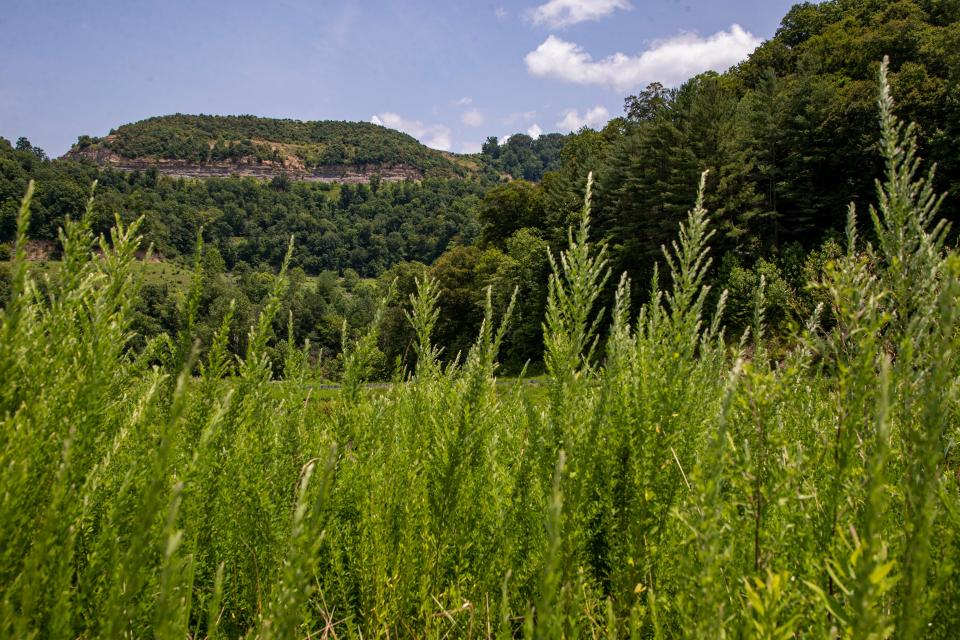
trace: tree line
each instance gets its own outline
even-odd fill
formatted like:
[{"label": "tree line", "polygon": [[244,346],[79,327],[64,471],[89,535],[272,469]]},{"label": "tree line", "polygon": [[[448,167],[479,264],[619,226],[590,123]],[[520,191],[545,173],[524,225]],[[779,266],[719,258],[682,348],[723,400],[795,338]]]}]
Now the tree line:
[{"label": "tree line", "polygon": [[[829,2],[797,4],[788,12],[774,38],[761,45],[745,62],[725,73],[703,73],[672,89],[655,82],[625,100],[624,114],[599,131],[585,129],[565,140],[557,170],[546,173],[538,183],[517,180],[488,189],[478,209],[479,234],[473,247],[454,246],[431,267],[441,287],[439,336],[474,335],[482,320],[486,286],[493,284],[502,296],[517,286],[520,292],[512,329],[521,345],[512,361],[510,344],[503,355],[505,364],[519,366],[543,352],[538,340],[547,291],[529,287],[529,275],[549,272],[549,251],[557,256],[581,207],[589,171],[595,174],[592,240],[607,244],[614,272],[630,275],[635,303],[646,302],[652,283],[663,276],[663,246],[669,247],[694,198],[700,174],[709,170],[704,200],[717,228],[710,305],[716,305],[720,291],[728,290],[725,320],[732,329],[742,330],[751,323],[753,291],[764,281],[767,292],[767,318],[774,333],[783,333],[806,317],[824,299],[804,286],[840,254],[848,203],[865,210],[876,201],[875,178],[882,168],[876,117],[876,74],[882,57],[891,54],[890,81],[899,117],[915,122],[919,155],[937,166],[933,188],[947,194],[941,212],[950,223],[960,218],[960,12],[960,3],[931,0],[834,0]],[[463,346],[451,337],[451,356]],[[604,295],[609,306],[613,295],[612,283]]]}]

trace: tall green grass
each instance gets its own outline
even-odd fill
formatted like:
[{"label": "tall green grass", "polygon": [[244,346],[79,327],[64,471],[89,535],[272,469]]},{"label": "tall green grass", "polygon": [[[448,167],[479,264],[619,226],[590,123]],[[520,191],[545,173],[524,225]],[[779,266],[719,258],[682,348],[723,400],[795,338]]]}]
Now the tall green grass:
[{"label": "tall green grass", "polygon": [[[634,638],[955,637],[960,624],[960,467],[957,412],[959,257],[945,246],[946,227],[935,218],[939,200],[920,174],[912,128],[897,122],[883,71],[880,107],[885,169],[866,242],[851,208],[846,253],[811,284],[830,302],[798,329],[788,352],[773,358],[764,341],[764,283],[756,290],[752,327],[743,336],[724,336],[721,306],[706,318],[711,222],[700,197],[663,260],[671,283],[633,316],[627,279],[621,279],[613,309],[596,308],[609,274],[603,247],[589,243],[589,198],[566,251],[554,258],[544,330],[548,390],[543,402],[532,402],[521,386],[496,386],[497,352],[511,319],[490,306],[474,346],[460,361],[444,366],[430,337],[438,313],[435,283],[420,281],[409,319],[417,333],[416,366],[400,383],[372,395],[364,385],[377,336],[345,340],[343,389],[338,403],[320,405],[296,384],[272,385],[267,346],[284,284],[284,272],[250,335],[246,357],[233,361],[226,348],[229,316],[200,363],[189,330],[198,289],[184,299],[185,332],[156,340],[139,354],[127,349],[139,281],[137,224],[117,227],[96,253],[87,220],[66,223],[62,236],[65,259],[58,279],[42,289],[27,275],[23,251],[32,190],[23,199],[12,271],[13,296],[0,321],[0,636],[15,638],[394,638],[629,637]],[[281,350],[288,380],[305,379],[309,361],[289,341]]]}]

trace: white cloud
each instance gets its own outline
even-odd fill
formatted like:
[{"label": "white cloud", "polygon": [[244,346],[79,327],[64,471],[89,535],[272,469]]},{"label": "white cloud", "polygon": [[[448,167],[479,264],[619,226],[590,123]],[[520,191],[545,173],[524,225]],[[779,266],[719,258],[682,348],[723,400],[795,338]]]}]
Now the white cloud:
[{"label": "white cloud", "polygon": [[455,106],[464,106],[468,105],[472,103],[472,98],[466,96],[457,100],[451,101],[451,104]]},{"label": "white cloud", "polygon": [[461,120],[466,126],[475,127],[482,125],[485,120],[484,116],[478,109],[473,109],[463,113],[461,116]]},{"label": "white cloud", "polygon": [[423,142],[426,146],[434,149],[444,151],[449,151],[452,145],[452,139],[450,130],[445,127],[440,127],[440,129],[435,132]]},{"label": "white cloud", "polygon": [[597,61],[580,46],[551,35],[535,50],[527,54],[525,61],[529,73],[538,76],[555,78],[575,83],[605,85],[621,91],[642,87],[652,81],[659,81],[669,85],[679,83],[692,76],[707,70],[723,71],[742,60],[760,44],[761,40],[734,23],[729,30],[718,32],[705,38],[693,33],[682,34],[668,39],[653,42],[650,48],[636,56],[629,56],[619,52]]},{"label": "white cloud", "polygon": [[497,7],[494,11],[495,17],[499,20],[503,20],[509,15],[506,9],[502,7]]},{"label": "white cloud", "polygon": [[452,145],[452,137],[450,129],[444,125],[434,124],[425,124],[418,120],[408,120],[395,113],[389,112],[372,115],[370,121],[371,123],[399,130],[414,136],[427,146],[438,150],[449,151]]},{"label": "white cloud", "polygon": [[628,0],[549,0],[548,2],[532,9],[526,13],[528,19],[535,25],[545,25],[551,28],[561,28],[587,21],[596,21],[611,14],[618,9],[625,10],[632,8]]},{"label": "white cloud", "polygon": [[527,132],[529,136],[535,140],[540,137],[543,132],[540,126],[536,122],[530,127],[528,128]]},{"label": "white cloud", "polygon": [[608,109],[602,106],[597,106],[585,111],[582,118],[577,109],[569,109],[564,111],[564,117],[556,123],[557,128],[563,131],[576,131],[585,126],[598,129],[607,123],[610,119],[610,115]]}]

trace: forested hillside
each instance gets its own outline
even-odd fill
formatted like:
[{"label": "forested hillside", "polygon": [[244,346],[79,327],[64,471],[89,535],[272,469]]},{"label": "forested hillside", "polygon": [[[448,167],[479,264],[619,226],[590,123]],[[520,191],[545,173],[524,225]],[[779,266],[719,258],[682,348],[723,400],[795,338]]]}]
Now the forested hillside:
[{"label": "forested hillside", "polygon": [[342,165],[407,166],[426,176],[451,176],[465,173],[464,166],[455,162],[452,155],[428,148],[411,136],[392,129],[364,122],[304,121],[243,116],[175,115],[155,117],[118,127],[103,138],[80,137],[70,154],[75,156],[92,155],[101,147],[124,158],[185,160],[197,163],[214,162],[271,162],[290,170]]},{"label": "forested hillside", "polygon": [[337,169],[343,170],[347,180],[368,182],[374,176],[389,179],[436,177],[478,177],[487,182],[510,178],[541,179],[544,173],[558,168],[559,153],[568,137],[558,133],[541,135],[537,139],[518,133],[498,144],[496,137],[487,139],[481,154],[466,155],[441,152],[425,146],[409,135],[378,125],[360,122],[282,120],[249,116],[175,115],[156,117],[118,127],[102,139],[82,135],[64,158],[91,161],[98,165],[145,170],[155,166],[160,172],[183,175],[186,170],[204,177],[233,172],[254,174],[259,177],[285,175],[291,179],[339,181]]},{"label": "forested hillside", "polygon": [[883,55],[891,55],[891,87],[901,116],[917,123],[921,155],[938,166],[936,189],[953,193],[943,212],[952,220],[958,215],[957,193],[960,186],[960,83],[960,15],[957,3],[932,0],[840,0],[796,5],[786,16],[775,38],[763,44],[746,62],[724,75],[704,74],[671,91],[652,86],[627,100],[628,112],[612,145],[597,145],[599,233],[611,235],[618,263],[632,270],[646,268],[673,233],[693,193],[696,177],[703,169],[711,169],[707,205],[718,214],[720,251],[742,258],[781,256],[797,243],[806,251],[843,226],[844,207],[851,201],[862,206],[875,201],[874,180],[881,162],[877,141],[875,72]]},{"label": "forested hillside", "polygon": [[[169,116],[123,126],[102,141],[82,138],[76,149],[101,147],[132,156],[162,156],[206,161],[252,154],[262,162],[274,162],[278,144],[300,162],[402,162],[440,173],[469,165],[471,177],[386,183],[373,176],[369,184],[337,185],[298,182],[281,175],[267,182],[245,179],[173,180],[152,170],[123,172],[67,160],[51,162],[26,142],[0,145],[0,243],[11,241],[17,200],[30,176],[38,180],[30,237],[53,241],[65,216],[80,216],[93,179],[99,178],[93,228],[105,233],[117,211],[127,222],[144,215],[143,235],[166,260],[191,255],[201,225],[208,248],[216,248],[227,272],[278,268],[291,235],[295,236],[292,265],[310,275],[347,270],[379,279],[383,288],[397,275],[400,292],[387,315],[400,327],[415,275],[432,274],[439,284],[441,313],[436,338],[449,359],[464,349],[481,322],[486,286],[494,285],[499,309],[514,288],[520,288],[513,329],[504,342],[504,362],[513,369],[541,359],[540,327],[546,302],[542,279],[549,270],[548,254],[565,246],[567,230],[582,203],[587,173],[595,172],[593,240],[607,243],[614,270],[630,274],[635,301],[645,301],[662,246],[670,242],[693,197],[700,172],[709,170],[705,203],[716,223],[713,305],[722,288],[730,292],[725,320],[738,330],[750,324],[753,292],[762,278],[768,287],[768,319],[774,332],[784,332],[822,301],[804,283],[839,254],[846,207],[851,201],[863,209],[876,200],[874,180],[881,166],[875,113],[877,65],[886,53],[891,55],[890,82],[900,117],[916,122],[920,155],[937,166],[934,188],[947,194],[941,213],[951,222],[960,215],[960,3],[940,0],[836,0],[796,5],[784,18],[776,35],[739,66],[723,74],[705,73],[674,88],[655,83],[625,98],[624,113],[599,131],[488,139],[480,154],[454,158],[425,148],[410,137],[375,125],[284,121],[250,117]],[[399,330],[379,345],[389,361],[403,353],[410,360],[410,333]],[[297,340],[318,334],[308,323],[298,325]],[[274,140],[274,147],[257,146],[256,140]],[[344,153],[324,155],[339,144]]]},{"label": "forested hillside", "polygon": [[[695,196],[699,173],[709,169],[705,206],[714,213],[716,258],[711,275],[716,281],[710,304],[724,287],[730,291],[726,319],[736,330],[748,326],[752,312],[752,293],[763,277],[768,287],[768,320],[776,332],[805,317],[821,301],[804,284],[839,253],[847,205],[852,202],[863,211],[876,200],[875,180],[882,165],[875,108],[877,98],[876,71],[885,53],[891,56],[890,79],[898,115],[916,123],[920,156],[937,165],[934,189],[947,195],[941,212],[948,221],[960,223],[960,3],[934,0],[837,0],[796,5],[785,17],[777,34],[741,65],[724,74],[704,73],[673,89],[654,83],[626,99],[624,116],[611,121],[602,131],[584,130],[566,140],[559,167],[536,184],[519,181],[487,190],[479,210],[481,229],[476,250],[454,249],[435,264],[439,275],[455,260],[460,278],[440,295],[440,304],[462,310],[464,298],[473,299],[472,313],[440,313],[450,335],[469,335],[479,328],[485,285],[503,286],[502,272],[519,262],[529,274],[547,270],[547,247],[556,253],[566,242],[567,229],[581,205],[588,171],[595,174],[593,240],[607,242],[615,273],[629,273],[635,300],[646,301],[655,267]],[[547,292],[526,290],[524,278],[506,281],[522,289],[514,330],[537,336]],[[531,356],[541,349],[534,337],[521,352]],[[503,265],[496,275],[490,273],[490,264]]]},{"label": "forested hillside", "polygon": [[291,181],[280,177],[268,182],[236,178],[201,180],[174,180],[155,171],[124,172],[71,161],[43,162],[32,148],[17,149],[0,140],[0,193],[4,199],[0,213],[0,243],[11,240],[17,192],[25,188],[29,177],[39,182],[30,237],[37,240],[57,240],[57,230],[66,216],[77,218],[82,214],[94,180],[98,180],[94,210],[94,228],[101,233],[110,228],[115,212],[130,221],[144,215],[143,235],[159,254],[168,259],[192,252],[199,229],[203,227],[206,241],[220,251],[230,269],[239,263],[278,267],[292,234],[297,238],[294,263],[313,275],[327,268],[341,272],[348,267],[372,277],[399,260],[434,261],[452,240],[468,244],[476,233],[473,210],[483,189],[477,181],[431,179],[415,182],[330,185]]}]

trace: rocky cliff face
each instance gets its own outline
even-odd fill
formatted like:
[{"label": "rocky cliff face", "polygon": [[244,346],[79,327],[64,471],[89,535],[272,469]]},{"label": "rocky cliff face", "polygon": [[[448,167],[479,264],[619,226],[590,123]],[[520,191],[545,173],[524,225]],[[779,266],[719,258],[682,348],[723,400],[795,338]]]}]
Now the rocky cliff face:
[{"label": "rocky cliff face", "polygon": [[97,146],[84,149],[71,149],[64,157],[77,160],[88,160],[99,165],[125,171],[144,171],[154,168],[161,174],[181,178],[207,178],[237,176],[266,181],[285,174],[290,180],[341,183],[368,183],[375,175],[384,181],[418,180],[423,178],[423,173],[412,167],[401,165],[333,165],[305,168],[301,165],[285,164],[280,162],[248,160],[195,163],[183,160],[140,158],[126,158],[104,147]]}]

